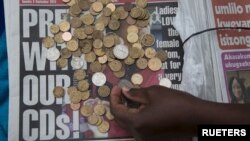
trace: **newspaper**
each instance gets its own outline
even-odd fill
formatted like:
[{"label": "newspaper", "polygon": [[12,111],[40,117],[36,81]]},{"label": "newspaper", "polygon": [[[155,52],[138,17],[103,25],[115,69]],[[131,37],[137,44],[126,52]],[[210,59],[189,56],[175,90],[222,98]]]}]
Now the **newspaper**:
[{"label": "newspaper", "polygon": [[[53,36],[49,31],[49,27],[53,24],[58,24],[63,18],[69,7],[60,0],[4,0],[6,23],[7,39],[9,66],[10,97],[9,116],[9,127],[8,138],[10,141],[35,140],[51,140],[55,141],[60,140],[104,140],[131,139],[131,134],[120,127],[114,121],[110,121],[110,130],[106,133],[100,133],[97,128],[88,124],[85,117],[81,116],[79,110],[74,111],[69,108],[70,101],[67,94],[62,98],[55,98],[53,94],[53,88],[58,85],[62,86],[67,90],[68,87],[74,84],[73,75],[73,69],[70,65],[63,69],[56,68],[56,62],[46,60],[46,51],[42,44],[42,39],[47,36]],[[148,7],[151,13],[150,32],[156,36],[156,41],[153,47],[157,50],[162,49],[168,52],[168,60],[163,63],[162,70],[155,72],[151,72],[147,70],[141,72],[144,76],[145,80],[142,86],[159,85],[159,80],[166,77],[172,81],[172,88],[179,89],[182,78],[183,54],[183,49],[180,48],[181,40],[178,33],[175,29],[172,24],[177,11],[178,4],[177,1],[156,0],[148,1]],[[93,93],[91,93],[92,97],[90,101],[95,102],[96,96],[96,88],[91,87]],[[120,5],[126,2],[135,2],[128,0],[115,0],[116,5]],[[110,87],[118,83],[118,79],[113,79],[109,81]],[[135,66],[131,66],[128,77],[135,71]],[[65,44],[57,44],[56,48],[64,48]],[[88,64],[81,69],[88,69]],[[108,103],[108,98],[102,100]],[[112,77],[107,74],[108,78]]]}]

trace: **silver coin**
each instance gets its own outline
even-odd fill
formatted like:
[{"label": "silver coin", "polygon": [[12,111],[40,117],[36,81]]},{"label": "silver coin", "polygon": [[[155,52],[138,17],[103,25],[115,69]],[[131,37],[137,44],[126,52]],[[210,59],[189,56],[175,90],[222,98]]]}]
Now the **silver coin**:
[{"label": "silver coin", "polygon": [[128,47],[124,46],[126,45],[120,44],[118,45],[116,45],[113,49],[114,56],[119,59],[124,59],[128,57],[129,53]]},{"label": "silver coin", "polygon": [[121,79],[118,84],[118,87],[123,88],[125,87],[129,89],[133,88],[133,85],[129,80],[125,79]]},{"label": "silver coin", "polygon": [[55,47],[51,48],[49,48],[46,53],[46,58],[51,61],[56,61],[60,56],[60,51]]},{"label": "silver coin", "polygon": [[78,69],[82,68],[82,67],[84,63],[82,58],[78,57],[72,57],[71,64],[72,68],[74,69]]},{"label": "silver coin", "polygon": [[163,87],[171,88],[172,83],[170,79],[166,78],[162,78],[159,83],[160,86],[165,86]]},{"label": "silver coin", "polygon": [[98,73],[94,73],[92,77],[92,83],[97,86],[103,86],[106,82],[106,78],[105,74],[101,72],[96,72]]}]

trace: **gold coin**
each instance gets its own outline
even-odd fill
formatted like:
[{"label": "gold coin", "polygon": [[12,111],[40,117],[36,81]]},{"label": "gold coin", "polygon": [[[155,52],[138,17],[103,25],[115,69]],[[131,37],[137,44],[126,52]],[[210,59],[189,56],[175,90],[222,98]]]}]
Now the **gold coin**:
[{"label": "gold coin", "polygon": [[131,65],[135,63],[135,59],[134,59],[129,56],[130,57],[127,57],[124,61],[125,64],[127,65]]},{"label": "gold coin", "polygon": [[67,43],[67,47],[69,51],[76,51],[78,48],[78,41],[74,39],[73,39],[68,42]]},{"label": "gold coin", "polygon": [[142,47],[141,43],[135,43],[131,46],[137,48],[141,50],[142,48]]},{"label": "gold coin", "polygon": [[100,31],[104,31],[105,27],[104,23],[102,22],[96,22],[95,27],[95,29]]},{"label": "gold coin", "polygon": [[81,92],[88,90],[89,88],[89,84],[87,80],[80,80],[78,83],[77,87],[79,91],[83,91]]},{"label": "gold coin", "polygon": [[56,98],[60,98],[63,97],[65,92],[63,87],[59,86],[56,86],[53,91],[53,93]]},{"label": "gold coin", "polygon": [[136,23],[137,26],[143,28],[147,27],[149,24],[149,20],[137,20]]},{"label": "gold coin", "polygon": [[110,17],[107,17],[103,15],[99,17],[96,22],[100,22],[104,23],[105,28],[107,26],[108,26],[110,19]]},{"label": "gold coin", "polygon": [[100,0],[104,6],[112,2],[111,0]]},{"label": "gold coin", "polygon": [[70,93],[70,101],[75,104],[76,104],[80,103],[81,99],[81,95],[79,91],[73,91],[71,95]]},{"label": "gold coin", "polygon": [[79,45],[81,48],[82,53],[86,54],[91,52],[92,48],[92,42],[89,40],[80,40],[79,43]]},{"label": "gold coin", "polygon": [[119,20],[120,18],[120,13],[119,13],[116,11],[114,11],[111,15],[111,19],[114,20]]},{"label": "gold coin", "polygon": [[103,4],[102,3],[97,1],[96,3],[95,1],[92,5],[92,9],[96,12],[101,12],[103,8]]},{"label": "gold coin", "polygon": [[129,13],[126,11],[125,10],[123,6],[119,6],[116,10],[119,14],[119,19],[123,19],[122,20],[127,18]]},{"label": "gold coin", "polygon": [[115,4],[111,3],[110,3],[105,6],[108,8],[113,12],[114,12],[116,8]]},{"label": "gold coin", "polygon": [[133,48],[129,48],[129,56],[134,59],[141,57],[140,56],[140,49],[132,47]]},{"label": "gold coin", "polygon": [[89,25],[93,24],[94,22],[94,17],[90,14],[86,14],[82,16],[81,15],[81,19],[84,24]]},{"label": "gold coin", "polygon": [[82,11],[78,5],[79,4],[75,4],[73,5],[69,8],[69,11],[74,15],[79,15]]},{"label": "gold coin", "polygon": [[105,55],[106,52],[105,52],[104,48],[96,49],[95,47],[93,50],[95,54],[99,57]]},{"label": "gold coin", "polygon": [[102,117],[100,116],[98,116],[98,122],[94,125],[98,126],[101,125],[101,124],[103,121]]},{"label": "gold coin", "polygon": [[125,76],[125,69],[123,67],[122,69],[116,72],[113,72],[113,73],[117,78],[121,78]]},{"label": "gold coin", "polygon": [[94,27],[90,25],[88,25],[84,27],[84,33],[88,35],[92,34],[94,30]]},{"label": "gold coin", "polygon": [[122,69],[122,63],[120,61],[116,60],[109,62],[108,64],[111,70],[115,72],[116,72]]},{"label": "gold coin", "polygon": [[134,25],[130,25],[127,29],[127,33],[129,34],[130,33],[134,33],[138,34],[139,32],[139,28],[138,27]]},{"label": "gold coin", "polygon": [[50,48],[54,46],[55,44],[55,42],[53,38],[49,36],[46,37],[42,39],[44,40],[42,41],[45,48]]},{"label": "gold coin", "polygon": [[99,104],[97,104],[94,108],[94,113],[97,115],[101,116],[105,114],[106,110],[104,106],[105,105]]},{"label": "gold coin", "polygon": [[54,34],[58,33],[60,30],[59,26],[55,24],[54,24],[50,26],[50,32]]},{"label": "gold coin", "polygon": [[90,70],[95,73],[96,72],[101,72],[102,68],[102,65],[97,61],[95,61],[91,63],[90,66]]},{"label": "gold coin", "polygon": [[89,62],[94,62],[96,60],[96,56],[94,52],[90,51],[92,52],[90,52],[86,54],[85,53],[85,58],[86,62],[91,63]]},{"label": "gold coin", "polygon": [[143,58],[139,58],[136,62],[136,66],[140,69],[146,69],[148,65],[148,63],[147,59]]},{"label": "gold coin", "polygon": [[94,30],[92,34],[92,36],[94,40],[97,39],[103,39],[104,35],[102,31],[98,30]]},{"label": "gold coin", "polygon": [[104,64],[108,61],[108,59],[107,55],[105,55],[98,57],[98,59],[99,63]]},{"label": "gold coin", "polygon": [[151,46],[154,45],[155,41],[155,39],[154,35],[150,34],[145,34],[142,39],[142,41],[141,41],[143,45],[147,46]]},{"label": "gold coin", "polygon": [[60,50],[60,54],[62,58],[66,59],[70,58],[72,54],[71,53],[67,48],[64,48]]},{"label": "gold coin", "polygon": [[59,58],[56,62],[57,67],[62,68],[66,67],[68,64],[68,60],[64,58]]},{"label": "gold coin", "polygon": [[168,56],[167,51],[161,50],[159,51],[157,51],[156,56],[158,58],[163,62],[165,62],[167,60]]},{"label": "gold coin", "polygon": [[120,22],[117,20],[110,20],[108,26],[111,30],[118,30],[120,26]]},{"label": "gold coin", "polygon": [[102,11],[104,16],[109,17],[107,16],[111,16],[112,12],[110,8],[106,7],[102,9],[104,10]]},{"label": "gold coin", "polygon": [[76,111],[80,109],[81,104],[79,103],[76,104],[72,103],[71,102],[70,106],[73,111]]},{"label": "gold coin", "polygon": [[70,0],[67,4],[68,6],[72,6],[72,5],[76,4],[76,0]]},{"label": "gold coin", "polygon": [[102,133],[107,133],[109,130],[110,126],[109,122],[105,121],[103,121],[98,127],[98,131]]},{"label": "gold coin", "polygon": [[89,99],[90,95],[90,91],[83,91],[85,92],[81,92],[81,100],[85,101],[85,100]]},{"label": "gold coin", "polygon": [[146,48],[145,52],[145,56],[150,59],[151,58],[155,57],[156,53],[156,50],[154,48],[150,47],[149,47],[147,48]]},{"label": "gold coin", "polygon": [[88,117],[92,115],[94,111],[92,106],[90,105],[85,105],[81,107],[80,112],[80,113],[83,115],[81,116]]},{"label": "gold coin", "polygon": [[161,69],[162,65],[162,63],[160,59],[155,57],[153,58],[152,58],[148,61],[148,65],[149,69],[153,71],[157,71]]},{"label": "gold coin", "polygon": [[69,30],[70,28],[70,23],[64,20],[63,22],[62,20],[59,24],[59,27],[61,31],[65,32]]},{"label": "gold coin", "polygon": [[71,86],[70,88],[69,86],[67,92],[69,96],[71,96],[73,92],[74,93],[77,92],[77,88],[75,86]]},{"label": "gold coin", "polygon": [[115,42],[115,40],[113,36],[111,35],[107,35],[109,36],[104,36],[103,41],[104,46],[109,48],[114,46]]},{"label": "gold coin", "polygon": [[83,54],[82,53],[80,49],[79,47],[77,50],[72,52],[72,56],[77,57],[79,57]]},{"label": "gold coin", "polygon": [[82,0],[78,1],[78,4],[79,8],[80,8],[85,11],[89,10],[90,6],[90,3],[86,0]]},{"label": "gold coin", "polygon": [[54,39],[56,43],[60,44],[64,43],[64,41],[62,37],[63,33],[64,32],[60,32],[56,34],[55,33]]},{"label": "gold coin", "polygon": [[136,4],[136,6],[143,8],[144,8],[148,5],[147,4],[146,0],[135,0]]},{"label": "gold coin", "polygon": [[128,42],[133,43],[134,43],[138,41],[139,37],[137,33],[130,32],[129,34],[128,32],[127,38]]},{"label": "gold coin", "polygon": [[136,20],[130,16],[129,16],[126,18],[126,22],[130,25],[132,25],[136,24]]},{"label": "gold coin", "polygon": [[93,9],[93,7],[90,7],[89,11],[88,11],[91,15],[95,16],[99,15],[99,12],[95,12]]},{"label": "gold coin", "polygon": [[73,74],[74,79],[78,80],[82,80],[85,79],[86,75],[86,72],[84,70],[80,69],[76,70],[75,69],[74,76]]},{"label": "gold coin", "polygon": [[99,96],[104,97],[108,97],[109,96],[111,91],[109,87],[106,85],[104,85],[98,88],[98,92]]},{"label": "gold coin", "polygon": [[132,8],[130,12],[130,16],[136,19],[136,18],[140,17],[142,11],[141,11],[139,7],[136,7]]},{"label": "gold coin", "polygon": [[98,49],[102,48],[103,44],[103,43],[101,39],[96,39],[95,41],[94,39],[93,46],[93,47]]},{"label": "gold coin", "polygon": [[74,37],[78,38],[79,39],[86,39],[87,37],[87,36],[84,31],[84,28],[78,28],[74,30]]},{"label": "gold coin", "polygon": [[140,50],[140,54],[139,58],[140,58],[144,57],[145,53],[146,52],[142,49]]},{"label": "gold coin", "polygon": [[110,111],[111,110],[105,110],[107,111],[105,115],[106,118],[111,121],[112,120],[114,120],[114,116],[113,115]]},{"label": "gold coin", "polygon": [[95,125],[97,123],[99,119],[97,115],[94,114],[90,115],[87,119],[88,123],[92,125]]},{"label": "gold coin", "polygon": [[143,80],[143,76],[142,75],[138,73],[134,73],[131,78],[131,82],[136,85],[138,85],[142,84]]}]

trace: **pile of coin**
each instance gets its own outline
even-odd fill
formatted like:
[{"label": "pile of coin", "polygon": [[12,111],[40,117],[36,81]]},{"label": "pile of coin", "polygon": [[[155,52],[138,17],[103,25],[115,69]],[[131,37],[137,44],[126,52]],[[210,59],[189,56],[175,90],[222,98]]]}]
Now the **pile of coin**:
[{"label": "pile of coin", "polygon": [[[134,5],[130,4],[126,4],[123,6],[118,6],[111,2],[111,0],[62,0],[69,5],[69,16],[58,24],[54,24],[49,28],[54,37],[48,36],[43,39],[43,45],[47,50],[47,59],[51,61],[56,61],[57,67],[62,68],[66,67],[70,63],[67,61],[71,60],[71,67],[75,70],[73,78],[77,80],[77,84],[68,88],[67,92],[71,101],[71,107],[73,110],[77,110],[81,108],[81,114],[88,118],[89,123],[93,125],[97,125],[100,132],[107,132],[108,122],[99,123],[100,116],[108,113],[110,117],[106,119],[112,120],[112,114],[100,105],[94,108],[89,105],[79,105],[81,101],[87,101],[91,95],[90,86],[93,83],[98,89],[97,91],[99,96],[104,98],[109,96],[111,91],[109,86],[105,85],[107,80],[106,75],[102,72],[108,67],[113,72],[114,76],[120,79],[124,78],[126,72],[126,68],[133,64],[136,64],[138,70],[149,69],[152,71],[157,71],[161,69],[163,62],[167,60],[167,53],[162,50],[157,51],[152,47],[155,42],[155,37],[146,30],[149,25],[150,19],[150,11],[146,8],[147,4],[146,0],[136,0]],[[143,76],[139,73],[136,72],[131,76],[130,80],[132,84],[138,87],[143,83]],[[53,90],[55,97],[62,97],[64,92],[62,87],[58,86]],[[119,30],[126,31],[125,39],[115,32]],[[55,47],[58,44],[64,44],[67,46],[59,50]],[[126,22],[127,26],[124,30],[121,23],[122,21]],[[87,75],[91,76],[92,83],[88,83]],[[82,69],[84,65],[88,65],[88,72]],[[92,75],[88,75],[87,72],[91,74]]]}]

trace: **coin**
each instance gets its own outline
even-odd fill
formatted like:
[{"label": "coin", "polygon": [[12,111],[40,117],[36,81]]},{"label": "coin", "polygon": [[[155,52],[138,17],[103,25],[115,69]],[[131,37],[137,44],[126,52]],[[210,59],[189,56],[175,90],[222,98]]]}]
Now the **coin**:
[{"label": "coin", "polygon": [[93,47],[98,49],[102,48],[103,44],[103,43],[101,39],[96,39],[95,41],[94,39],[93,46]]},{"label": "coin", "polygon": [[150,47],[149,47],[147,48],[146,48],[145,52],[145,56],[150,59],[151,58],[155,57],[156,56],[156,52],[154,48]]},{"label": "coin", "polygon": [[100,2],[97,1],[93,3],[92,6],[93,10],[96,12],[101,12],[103,8],[103,4]]},{"label": "coin", "polygon": [[121,70],[122,66],[122,63],[120,62],[121,61],[115,60],[108,63],[108,64],[111,70],[115,72]]},{"label": "coin", "polygon": [[127,33],[129,34],[130,33],[134,33],[138,34],[139,32],[139,28],[138,27],[134,25],[130,25],[127,29]]},{"label": "coin", "polygon": [[146,0],[135,0],[136,4],[136,6],[143,8],[144,8],[148,5],[147,4]]},{"label": "coin", "polygon": [[87,100],[90,96],[90,91],[83,91],[85,92],[81,92],[81,98],[83,101]]},{"label": "coin", "polygon": [[95,125],[97,123],[99,119],[97,115],[94,114],[90,115],[87,119],[88,123],[92,125]]},{"label": "coin", "polygon": [[139,58],[136,62],[136,66],[140,69],[146,69],[148,65],[148,63],[147,59],[143,58]]},{"label": "coin", "polygon": [[[88,25],[84,27],[84,33],[88,35],[90,35],[93,33],[94,29],[94,27],[90,25]],[[93,36],[91,36],[91,37],[92,37]]]},{"label": "coin", "polygon": [[114,46],[115,42],[115,40],[113,36],[111,35],[107,35],[109,36],[104,36],[103,41],[104,46],[109,48]]},{"label": "coin", "polygon": [[107,85],[103,85],[105,86],[102,86],[98,88],[98,92],[99,96],[104,97],[108,97],[109,96],[111,91],[109,87]]},{"label": "coin", "polygon": [[90,14],[86,14],[82,16],[81,15],[81,19],[84,24],[89,25],[93,24],[94,22],[94,17]]},{"label": "coin", "polygon": [[113,72],[113,73],[117,78],[121,78],[125,76],[125,69],[123,67],[122,69],[116,72]]},{"label": "coin", "polygon": [[64,88],[60,86],[56,86],[53,91],[53,93],[56,98],[60,98],[63,97],[65,92],[64,93]]},{"label": "coin", "polygon": [[126,18],[126,22],[130,25],[132,25],[136,24],[136,20],[130,16],[129,16]]},{"label": "coin", "polygon": [[70,106],[73,111],[76,111],[80,109],[81,104],[79,103],[76,104],[72,103],[71,102]]},{"label": "coin", "polygon": [[79,69],[83,67],[84,63],[82,58],[78,57],[72,57],[71,64],[71,65],[73,68],[74,69]]},{"label": "coin", "polygon": [[82,80],[80,81],[79,81],[77,86],[78,90],[83,91],[85,91],[89,89],[89,84],[87,80]]},{"label": "coin", "polygon": [[98,131],[102,133],[107,133],[109,130],[110,126],[109,122],[105,121],[103,121],[98,127]]},{"label": "coin", "polygon": [[120,59],[124,59],[128,57],[129,53],[128,47],[124,46],[126,45],[121,44],[120,45],[116,45],[113,49],[113,53],[116,58]]},{"label": "coin", "polygon": [[93,72],[100,72],[102,69],[102,65],[97,61],[95,61],[91,63],[90,66],[90,70]]},{"label": "coin", "polygon": [[127,41],[130,43],[134,43],[138,41],[139,37],[137,33],[135,33],[131,32],[127,34]]},{"label": "coin", "polygon": [[155,39],[154,35],[150,34],[145,34],[142,39],[142,41],[141,41],[143,45],[147,46],[151,46],[154,45],[155,41]]},{"label": "coin", "polygon": [[72,56],[76,57],[80,57],[82,54],[81,50],[78,48],[77,50],[72,52]]},{"label": "coin", "polygon": [[142,84],[143,80],[143,76],[142,75],[138,73],[134,73],[131,78],[131,82],[136,85],[138,85]]},{"label": "coin", "polygon": [[98,59],[99,63],[104,64],[106,63],[108,59],[107,55],[105,55],[98,57]]},{"label": "coin", "polygon": [[55,24],[54,24],[50,26],[50,32],[54,34],[58,33],[60,30],[59,26]]},{"label": "coin", "polygon": [[141,43],[135,43],[131,46],[137,48],[141,50],[142,48],[142,47]]},{"label": "coin", "polygon": [[121,79],[118,84],[118,87],[123,88],[125,88],[130,89],[134,87],[133,85],[129,80],[125,79]]},{"label": "coin", "polygon": [[86,39],[87,37],[87,36],[84,31],[84,28],[78,28],[74,30],[74,36],[79,39]]},{"label": "coin", "polygon": [[93,74],[92,79],[92,83],[97,86],[103,86],[106,82],[106,78],[105,74],[104,74],[101,72],[97,72]]},{"label": "coin", "polygon": [[134,18],[138,18],[141,14],[141,11],[139,7],[135,7],[133,8],[132,8],[130,12],[130,16]]},{"label": "coin", "polygon": [[96,22],[95,27],[95,29],[100,31],[104,31],[105,27],[104,23],[102,22]]},{"label": "coin", "polygon": [[80,8],[85,11],[89,10],[90,6],[89,2],[85,0],[82,0],[78,1],[78,4],[79,8]]},{"label": "coin", "polygon": [[82,11],[78,5],[79,4],[76,4],[72,5],[69,9],[69,10],[72,14],[77,15],[81,13]]},{"label": "coin", "polygon": [[79,45],[81,48],[82,53],[87,54],[91,52],[92,48],[92,43],[88,40],[81,40],[79,43]]},{"label": "coin", "polygon": [[61,31],[65,32],[69,30],[70,28],[70,23],[64,20],[63,22],[62,20],[59,24],[59,27]]},{"label": "coin", "polygon": [[92,36],[94,40],[97,39],[103,39],[104,35],[102,31],[98,30],[94,30],[92,34]]},{"label": "coin", "polygon": [[105,114],[106,110],[104,106],[105,105],[99,104],[97,104],[94,108],[94,113],[97,115],[101,116]]},{"label": "coin", "polygon": [[86,62],[90,62],[88,63],[93,62],[96,60],[96,56],[94,52],[90,51],[92,52],[90,52],[86,54],[85,53],[85,58]]},{"label": "coin", "polygon": [[116,10],[119,14],[119,19],[122,19],[123,20],[127,18],[129,13],[126,11],[125,10],[123,6],[119,6]]},{"label": "coin", "polygon": [[67,92],[69,96],[73,95],[71,94],[77,91],[77,88],[75,86],[71,86],[70,88],[69,86]]},{"label": "coin", "polygon": [[111,16],[112,12],[110,8],[106,7],[105,8],[104,7],[102,11],[104,16]]},{"label": "coin", "polygon": [[76,104],[80,103],[81,99],[81,96],[79,91],[73,91],[71,95],[70,96],[70,101],[75,104]]},{"label": "coin", "polygon": [[134,59],[141,57],[140,56],[140,49],[132,47],[132,48],[129,49],[129,56]]},{"label": "coin", "polygon": [[162,63],[160,59],[155,57],[153,58],[152,58],[148,61],[148,65],[149,69],[153,71],[157,71],[161,69],[162,65]]},{"label": "coin", "polygon": [[120,22],[117,20],[110,20],[108,26],[111,30],[118,30],[120,26]]},{"label": "coin", "polygon": [[57,67],[62,68],[66,67],[68,63],[68,60],[64,58],[59,58],[56,62]]},{"label": "coin", "polygon": [[165,62],[167,60],[168,56],[167,51],[161,50],[159,51],[157,51],[156,56],[158,58],[163,62]]},{"label": "coin", "polygon": [[105,52],[104,48],[100,48],[100,49],[95,48],[93,49],[95,54],[99,57],[105,55],[106,52]]},{"label": "coin", "polygon": [[110,3],[105,6],[108,8],[113,12],[114,12],[116,8],[115,4],[111,3]]},{"label": "coin", "polygon": [[75,69],[74,76],[73,74],[74,79],[78,80],[82,80],[85,79],[86,75],[86,72],[84,70],[80,69],[76,70]]},{"label": "coin", "polygon": [[92,106],[90,105],[85,105],[81,107],[80,112],[83,116],[88,117],[92,115],[94,111]]},{"label": "coin", "polygon": [[72,39],[72,34],[69,32],[65,32],[62,34],[62,38],[63,40],[68,42],[69,41]]},{"label": "coin", "polygon": [[50,48],[54,46],[55,44],[55,42],[53,38],[49,36],[48,36],[44,38],[42,42],[43,42],[43,46],[46,48]]},{"label": "coin", "polygon": [[124,61],[124,62],[126,65],[130,65],[134,64],[135,61],[136,60],[131,57],[129,55]]},{"label": "coin", "polygon": [[49,48],[46,53],[46,55],[47,59],[51,61],[55,61],[60,57],[60,53],[58,49],[55,47],[51,48]]},{"label": "coin", "polygon": [[100,116],[98,116],[98,122],[94,125],[98,126],[101,125],[102,121],[103,123],[103,118]]},{"label": "coin", "polygon": [[71,53],[67,48],[64,48],[60,50],[60,53],[61,57],[65,59],[70,58],[72,54]]},{"label": "coin", "polygon": [[64,41],[62,37],[63,32],[58,32],[60,33],[55,34],[54,39],[56,43],[60,44],[64,43]]},{"label": "coin", "polygon": [[75,28],[79,28],[82,24],[82,22],[80,18],[78,17],[73,17],[70,21],[70,23],[71,27]]},{"label": "coin", "polygon": [[162,86],[169,88],[171,88],[172,83],[170,79],[166,78],[161,78],[163,79],[160,79],[159,85]]}]

